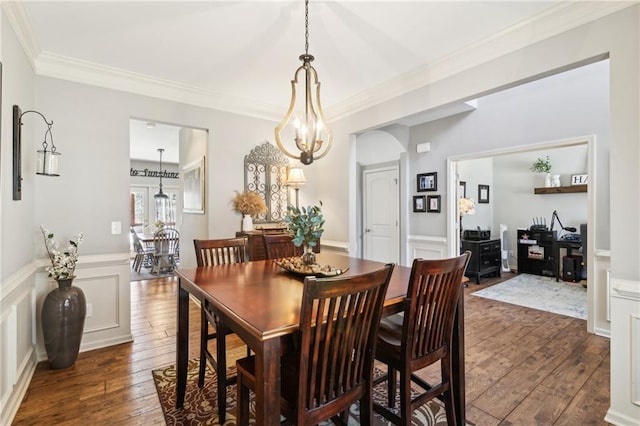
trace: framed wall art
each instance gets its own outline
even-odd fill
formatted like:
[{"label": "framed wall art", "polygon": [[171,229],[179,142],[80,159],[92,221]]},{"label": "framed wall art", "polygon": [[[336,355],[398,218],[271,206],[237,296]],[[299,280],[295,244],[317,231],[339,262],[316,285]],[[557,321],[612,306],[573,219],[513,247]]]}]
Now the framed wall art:
[{"label": "framed wall art", "polygon": [[429,173],[417,174],[417,192],[433,191],[437,191],[437,172],[433,172]]},{"label": "framed wall art", "polygon": [[439,195],[429,195],[431,196],[427,196],[427,212],[436,213],[440,213],[441,211],[441,196]]},{"label": "framed wall art", "polygon": [[464,181],[459,181],[458,190],[458,198],[466,198],[466,182]]},{"label": "framed wall art", "polygon": [[183,195],[183,213],[205,214],[205,157],[202,158],[187,165],[182,169],[182,173],[184,186]]},{"label": "framed wall art", "polygon": [[424,196],[413,196],[413,211],[416,212],[426,212],[426,197]]},{"label": "framed wall art", "polygon": [[489,203],[490,201],[490,189],[489,185],[478,185],[478,203]]}]

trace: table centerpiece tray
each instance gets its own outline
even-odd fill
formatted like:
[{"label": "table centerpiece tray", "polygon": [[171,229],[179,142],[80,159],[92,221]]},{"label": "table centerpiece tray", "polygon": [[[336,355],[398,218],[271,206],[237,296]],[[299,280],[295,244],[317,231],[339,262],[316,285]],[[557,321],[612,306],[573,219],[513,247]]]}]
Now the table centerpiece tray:
[{"label": "table centerpiece tray", "polygon": [[327,265],[315,263],[316,264],[307,265],[303,264],[301,257],[288,257],[290,258],[275,259],[274,262],[276,265],[293,274],[301,276],[332,277],[344,274],[349,268],[342,269]]}]

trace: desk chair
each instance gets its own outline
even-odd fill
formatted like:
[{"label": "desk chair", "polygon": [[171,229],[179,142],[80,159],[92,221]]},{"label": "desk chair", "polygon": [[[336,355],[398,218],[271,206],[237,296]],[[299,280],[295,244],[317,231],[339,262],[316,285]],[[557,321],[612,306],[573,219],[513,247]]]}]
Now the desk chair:
[{"label": "desk chair", "polygon": [[158,273],[172,271],[177,267],[179,258],[179,232],[173,228],[162,228],[155,233],[154,238],[154,248],[152,273]]},{"label": "desk chair", "polygon": [[[386,380],[388,385],[388,407],[393,408],[395,404],[396,378],[396,370],[400,373],[400,416],[383,406],[374,402],[374,410],[393,423],[401,425],[410,425],[412,412],[418,407],[438,396],[443,397],[448,425],[455,425],[454,402],[451,386],[452,366],[451,343],[457,304],[462,291],[462,281],[471,253],[467,251],[458,257],[449,259],[425,260],[415,259],[413,263],[407,295],[402,313],[383,318],[380,324],[375,356],[376,359],[387,365],[387,375],[375,380],[376,384]],[[413,373],[438,361],[441,365],[441,384],[430,385]],[[412,381],[424,389],[421,394],[412,399],[411,390]]]},{"label": "desk chair", "polygon": [[[292,346],[295,350],[285,353],[281,361],[281,412],[292,424],[303,425],[316,424],[331,417],[335,423],[346,424],[349,407],[359,399],[361,423],[367,425],[372,424],[372,380],[375,342],[386,291],[393,268],[391,263],[381,269],[367,274],[344,277],[321,279],[306,277],[304,282],[299,331]],[[249,413],[249,390],[255,390],[255,355],[237,361],[238,425],[247,425]]]},{"label": "desk chair", "polygon": [[[226,415],[226,389],[227,385],[235,383],[236,377],[227,378],[226,353],[226,336],[233,333],[230,328],[223,323],[206,300],[201,305],[200,361],[199,366],[198,385],[201,389],[204,384],[204,378],[206,370],[206,362],[209,361],[216,372],[218,377],[217,388],[218,399],[217,403],[220,422],[224,423]],[[204,240],[194,239],[197,266],[224,265],[222,264],[242,263],[247,261],[247,238],[241,237],[226,239]],[[214,358],[208,348],[208,341],[216,339],[216,357]],[[209,324],[214,326],[214,333],[209,333]]]},{"label": "desk chair", "polygon": [[293,243],[293,237],[289,234],[284,234],[264,234],[263,237],[265,245],[266,253],[268,259],[276,259],[297,256],[302,256],[303,246],[297,247]]}]

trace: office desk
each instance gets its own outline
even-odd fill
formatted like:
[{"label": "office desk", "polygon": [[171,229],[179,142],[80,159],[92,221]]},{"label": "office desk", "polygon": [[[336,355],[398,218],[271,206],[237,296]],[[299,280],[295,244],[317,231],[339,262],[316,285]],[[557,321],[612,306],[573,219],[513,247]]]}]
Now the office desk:
[{"label": "office desk", "polygon": [[[213,305],[223,320],[256,353],[256,420],[258,425],[280,425],[280,372],[281,338],[296,332],[299,324],[299,314],[302,298],[302,278],[284,271],[270,260],[260,260],[245,263],[184,269],[180,268],[176,271],[179,278],[176,349],[176,408],[184,405],[188,361],[189,297],[190,293],[201,301],[206,300]],[[465,413],[464,328],[463,297],[461,293],[457,311],[452,347],[453,367],[452,389],[454,394],[455,412],[459,424],[464,424]],[[410,275],[410,268],[396,265],[388,288],[384,309],[385,316],[401,311]],[[369,272],[382,267],[381,263],[329,253],[317,254],[318,262],[349,270],[346,274],[357,274]]]}]

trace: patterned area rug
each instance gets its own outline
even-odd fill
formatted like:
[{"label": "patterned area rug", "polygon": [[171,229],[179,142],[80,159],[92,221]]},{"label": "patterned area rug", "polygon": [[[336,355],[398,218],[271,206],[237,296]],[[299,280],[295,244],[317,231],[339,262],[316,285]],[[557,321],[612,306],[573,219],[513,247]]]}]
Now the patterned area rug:
[{"label": "patterned area rug", "polygon": [[475,292],[472,295],[500,301],[544,311],[586,320],[587,316],[587,290],[579,283],[560,281],[556,282],[555,278],[526,274],[521,274],[511,279]]},{"label": "patterned area rug", "polygon": [[[184,409],[175,409],[175,367],[171,366],[161,369],[152,371],[154,380],[167,425],[193,426],[198,425],[219,425],[217,406],[216,376],[214,371],[208,367],[205,379],[205,385],[201,390],[197,385],[198,360],[190,360],[188,367],[187,385]],[[437,402],[431,401],[415,411],[412,420],[412,425],[423,426],[441,426],[446,425],[446,417],[443,406]],[[227,414],[224,426],[230,426],[236,425],[235,409],[236,405],[236,386],[232,385],[227,388]],[[374,389],[374,400],[379,401],[386,401],[386,383],[382,383]],[[359,425],[358,405],[354,404],[351,408],[351,416],[349,420],[349,425]],[[381,426],[387,426],[392,424],[374,413],[374,425]],[[250,423],[255,425],[253,402],[251,402],[250,411],[252,416]],[[235,366],[228,371],[229,376],[235,374]],[[331,421],[323,424],[332,425]],[[399,402],[395,405],[399,406]]]}]

